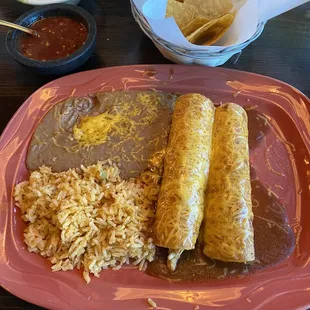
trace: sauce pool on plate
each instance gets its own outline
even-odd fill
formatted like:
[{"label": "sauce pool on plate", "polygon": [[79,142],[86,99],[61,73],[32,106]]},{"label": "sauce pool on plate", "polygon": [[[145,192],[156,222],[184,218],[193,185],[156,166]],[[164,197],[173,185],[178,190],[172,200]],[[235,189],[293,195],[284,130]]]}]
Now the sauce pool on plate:
[{"label": "sauce pool on plate", "polygon": [[58,17],[51,17],[45,18],[34,23],[30,28],[38,32],[39,36],[23,35],[21,39],[21,52],[26,56],[32,59],[44,61],[54,60],[66,57],[78,50],[86,41],[88,34],[87,28],[80,22],[68,17],[60,16]]}]

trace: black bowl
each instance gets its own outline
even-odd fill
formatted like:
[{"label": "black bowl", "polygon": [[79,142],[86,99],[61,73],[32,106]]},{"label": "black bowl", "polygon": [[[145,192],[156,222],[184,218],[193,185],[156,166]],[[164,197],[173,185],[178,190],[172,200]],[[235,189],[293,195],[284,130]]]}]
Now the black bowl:
[{"label": "black bowl", "polygon": [[28,58],[20,52],[20,39],[23,34],[21,31],[13,30],[8,31],[6,38],[6,45],[9,52],[15,60],[25,66],[30,68],[39,73],[49,75],[61,75],[73,71],[87,61],[91,55],[95,47],[96,41],[96,23],[93,17],[88,12],[81,8],[76,6],[65,4],[54,4],[38,7],[33,9],[24,14],[15,21],[17,24],[28,27],[37,21],[46,17],[63,16],[69,17],[78,21],[85,25],[88,31],[88,35],[87,39],[82,47],[68,56],[60,59],[48,61],[41,61]]}]

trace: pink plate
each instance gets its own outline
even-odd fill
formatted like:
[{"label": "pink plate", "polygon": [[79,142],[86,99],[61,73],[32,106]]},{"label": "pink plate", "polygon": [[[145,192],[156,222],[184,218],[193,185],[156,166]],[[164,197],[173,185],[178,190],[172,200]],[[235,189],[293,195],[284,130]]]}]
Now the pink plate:
[{"label": "pink plate", "polygon": [[[3,132],[0,143],[0,284],[7,290],[21,298],[41,306],[52,309],[148,309],[147,298],[152,298],[157,304],[159,309],[199,309],[206,309],[216,307],[227,307],[231,309],[290,309],[305,308],[310,305],[310,198],[309,194],[310,168],[310,124],[309,115],[310,103],[309,99],[293,87],[273,79],[249,73],[219,68],[208,68],[171,65],[148,65],[108,68],[79,73],[58,79],[37,90],[19,109]],[[25,226],[21,219],[19,210],[13,205],[12,190],[15,184],[27,178],[27,171],[25,165],[25,156],[30,137],[42,117],[56,103],[70,96],[79,96],[89,93],[119,89],[147,89],[153,88],[169,92],[198,92],[210,97],[215,103],[232,101],[244,106],[251,107],[270,118],[271,129],[265,139],[265,143],[259,143],[251,151],[251,163],[261,183],[272,190],[286,207],[291,225],[296,235],[296,249],[286,261],[274,267],[237,280],[214,280],[198,284],[176,284],[152,277],[131,268],[115,271],[103,271],[99,279],[93,277],[89,286],[85,283],[79,271],[51,273],[49,262],[37,255],[28,252],[23,241],[22,233]],[[269,161],[272,167],[266,164],[266,149],[272,144],[272,157]]]}]

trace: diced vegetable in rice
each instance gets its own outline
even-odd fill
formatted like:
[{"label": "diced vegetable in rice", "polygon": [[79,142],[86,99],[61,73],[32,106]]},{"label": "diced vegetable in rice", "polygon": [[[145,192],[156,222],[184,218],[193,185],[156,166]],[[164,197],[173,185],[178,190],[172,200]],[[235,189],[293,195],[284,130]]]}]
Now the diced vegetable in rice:
[{"label": "diced vegetable in rice", "polygon": [[90,273],[98,277],[101,270],[110,268],[118,270],[131,259],[134,265],[138,265],[140,270],[145,270],[147,262],[153,260],[155,253],[155,246],[149,235],[149,230],[154,218],[154,203],[157,199],[158,191],[158,186],[143,184],[139,179],[121,180],[118,167],[110,162],[100,162],[96,165],[74,169],[59,173],[53,173],[50,168],[43,166],[37,171],[32,172],[29,180],[16,185],[14,192],[15,203],[21,210],[23,220],[28,224],[24,232],[24,239],[30,252],[38,253],[51,261],[53,271],[78,269],[82,268],[85,281],[90,283]]}]

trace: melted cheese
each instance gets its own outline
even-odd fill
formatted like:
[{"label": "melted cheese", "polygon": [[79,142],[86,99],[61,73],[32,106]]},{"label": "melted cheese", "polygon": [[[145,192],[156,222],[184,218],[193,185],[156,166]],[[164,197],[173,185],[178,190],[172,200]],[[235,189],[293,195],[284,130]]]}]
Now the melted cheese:
[{"label": "melted cheese", "polygon": [[141,135],[141,127],[149,126],[153,123],[157,116],[161,103],[160,99],[152,93],[144,93],[142,92],[137,94],[136,100],[142,105],[138,106],[131,100],[120,102],[117,107],[113,107],[112,111],[93,116],[86,116],[81,118],[73,127],[73,136],[80,146],[88,146],[99,145],[108,142],[111,137],[117,137],[118,142],[111,145],[112,149],[126,141],[131,140],[138,142],[137,148],[131,151],[131,156],[136,160],[138,160],[135,155],[137,153],[137,149],[141,150],[144,147],[142,143],[144,139]]},{"label": "melted cheese", "polygon": [[73,132],[74,138],[82,145],[86,146],[91,145],[96,145],[101,144],[107,141],[108,136],[112,129],[117,129],[118,125],[121,121],[123,117],[119,114],[113,114],[104,113],[94,116],[87,116],[81,119],[79,123],[74,125]]}]

